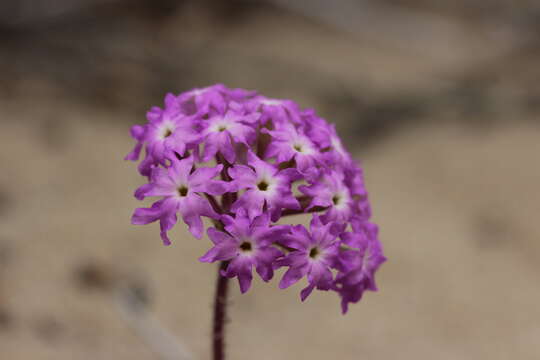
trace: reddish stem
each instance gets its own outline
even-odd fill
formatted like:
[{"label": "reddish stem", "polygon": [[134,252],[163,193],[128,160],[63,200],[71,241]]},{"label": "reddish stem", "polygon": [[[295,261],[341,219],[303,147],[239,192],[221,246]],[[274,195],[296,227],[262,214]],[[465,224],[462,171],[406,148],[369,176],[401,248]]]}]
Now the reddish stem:
[{"label": "reddish stem", "polygon": [[227,266],[227,262],[221,262],[218,271],[215,296],[214,308],[213,327],[212,345],[213,351],[213,360],[224,360],[225,358],[224,342],[225,334],[226,308],[227,304],[228,278],[221,275],[221,270],[225,270]]}]

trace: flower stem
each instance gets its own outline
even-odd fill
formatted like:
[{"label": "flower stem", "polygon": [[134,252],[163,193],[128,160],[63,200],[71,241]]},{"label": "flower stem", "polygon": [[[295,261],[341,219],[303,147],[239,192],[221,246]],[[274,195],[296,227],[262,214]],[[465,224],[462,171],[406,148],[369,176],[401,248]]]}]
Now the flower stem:
[{"label": "flower stem", "polygon": [[219,266],[216,286],[214,307],[213,328],[212,344],[213,352],[213,360],[224,360],[225,358],[224,343],[227,299],[228,285],[228,278],[221,275],[221,270],[225,270],[228,262],[222,261]]}]

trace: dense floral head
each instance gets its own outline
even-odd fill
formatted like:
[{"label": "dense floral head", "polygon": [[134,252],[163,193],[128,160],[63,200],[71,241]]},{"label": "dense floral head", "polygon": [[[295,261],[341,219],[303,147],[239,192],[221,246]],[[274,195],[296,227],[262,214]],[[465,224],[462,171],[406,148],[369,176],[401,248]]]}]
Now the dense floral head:
[{"label": "dense floral head", "polygon": [[[306,277],[307,285],[300,293],[304,301],[314,289],[336,292],[341,297],[343,313],[347,311],[349,303],[359,302],[365,290],[376,290],[374,273],[385,260],[379,240],[377,226],[369,221],[371,214],[361,169],[345,149],[334,128],[312,110],[303,110],[293,101],[267,98],[254,92],[241,89],[229,89],[221,84],[201,89],[196,89],[177,95],[167,94],[163,109],[153,106],[147,114],[148,123],[132,126],[131,135],[138,142],[125,159],[136,161],[144,149],[145,154],[138,167],[147,182],[135,191],[135,198],[157,197],[157,201],[148,208],[136,208],[132,218],[133,224],[147,224],[159,220],[162,240],[166,245],[170,244],[168,234],[180,215],[195,238],[202,238],[204,231],[203,217],[209,219],[212,226],[206,230],[213,245],[199,260],[203,262],[225,261],[227,266],[221,275],[238,278],[242,293],[250,289],[254,269],[264,281],[269,281],[277,268],[287,268],[278,286],[284,289]],[[301,225],[284,225],[282,217],[308,213],[312,219],[309,229]]]}]

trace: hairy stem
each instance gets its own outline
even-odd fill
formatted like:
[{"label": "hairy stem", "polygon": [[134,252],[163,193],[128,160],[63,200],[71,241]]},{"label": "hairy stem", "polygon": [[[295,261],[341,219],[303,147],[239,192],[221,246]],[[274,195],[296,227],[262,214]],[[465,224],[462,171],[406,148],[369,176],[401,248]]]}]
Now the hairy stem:
[{"label": "hairy stem", "polygon": [[227,302],[228,282],[228,278],[221,275],[221,270],[225,270],[227,266],[227,262],[221,262],[218,271],[216,286],[214,306],[213,327],[212,345],[213,351],[213,360],[224,360],[225,358],[224,344],[225,332],[226,310]]}]

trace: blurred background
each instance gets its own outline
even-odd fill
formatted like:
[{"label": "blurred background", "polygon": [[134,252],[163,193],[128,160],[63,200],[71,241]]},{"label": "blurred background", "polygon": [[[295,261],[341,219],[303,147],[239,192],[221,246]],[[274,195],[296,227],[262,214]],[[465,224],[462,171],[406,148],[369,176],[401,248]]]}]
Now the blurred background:
[{"label": "blurred background", "polygon": [[139,204],[131,194],[145,180],[137,174],[135,164],[121,160],[134,144],[128,133],[129,125],[145,122],[145,111],[152,105],[161,105],[165,92],[179,92],[216,83],[258,90],[269,97],[294,99],[334,123],[355,157],[362,162],[376,220],[388,260],[378,273],[379,293],[369,293],[343,317],[340,313],[338,296],[317,291],[303,305],[299,300],[301,285],[279,292],[276,280],[267,285],[256,282],[251,292],[241,295],[233,282],[227,345],[230,359],[523,359],[540,359],[540,190],[540,2],[531,0],[466,0],[444,1],[408,0],[270,0],[266,1],[78,0],[19,0],[0,3],[0,359],[44,359],[210,359],[209,342],[215,267],[196,261],[209,247],[208,239],[194,240],[180,224],[173,233],[174,244],[167,248],[161,245],[156,224],[143,227],[130,226],[130,215]]}]

